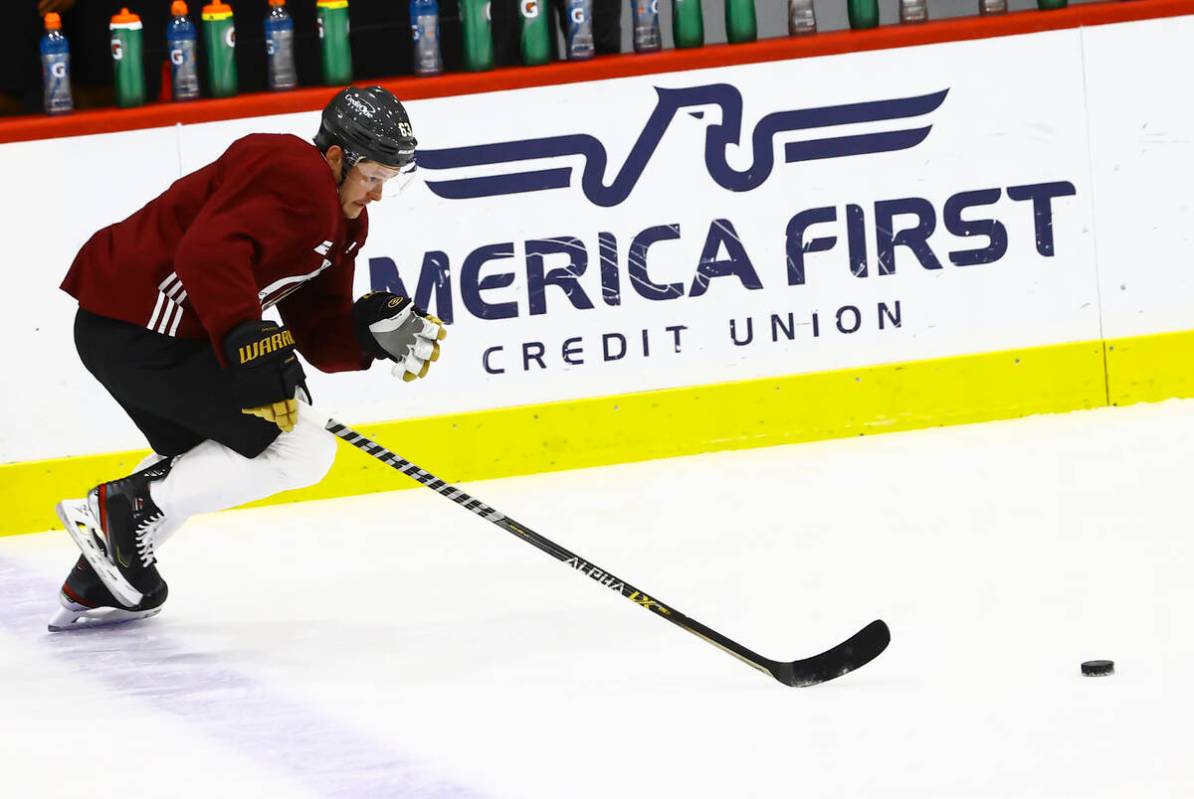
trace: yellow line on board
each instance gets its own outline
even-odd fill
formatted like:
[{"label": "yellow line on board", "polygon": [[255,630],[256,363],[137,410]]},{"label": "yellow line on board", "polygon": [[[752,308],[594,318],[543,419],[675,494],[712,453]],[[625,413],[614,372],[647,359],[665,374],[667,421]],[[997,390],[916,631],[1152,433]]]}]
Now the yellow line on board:
[{"label": "yellow line on board", "polygon": [[1194,330],[1110,340],[1106,343],[1109,404],[1118,406],[1139,402],[1159,401],[1176,397],[1194,397]]},{"label": "yellow line on board", "polygon": [[[353,425],[361,432],[449,482],[460,482],[694,454],[1086,409],[1114,404],[1194,395],[1194,379],[1188,366],[1194,355],[1194,331],[1106,342],[1090,341],[999,352],[498,409],[408,420]],[[128,473],[146,451],[131,451],[0,465],[0,536],[56,528],[53,506],[61,497],[81,496],[92,484]],[[415,482],[344,444],[329,475],[318,486],[274,496],[255,505],[352,495],[415,487]]]}]

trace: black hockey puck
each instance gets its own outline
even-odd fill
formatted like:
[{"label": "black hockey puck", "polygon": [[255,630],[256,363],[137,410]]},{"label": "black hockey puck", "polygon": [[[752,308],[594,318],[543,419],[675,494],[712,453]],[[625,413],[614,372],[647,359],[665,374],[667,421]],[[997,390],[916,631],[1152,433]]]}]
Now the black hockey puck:
[{"label": "black hockey puck", "polygon": [[1114,662],[1110,660],[1094,660],[1081,663],[1082,674],[1086,676],[1106,676],[1114,674]]}]

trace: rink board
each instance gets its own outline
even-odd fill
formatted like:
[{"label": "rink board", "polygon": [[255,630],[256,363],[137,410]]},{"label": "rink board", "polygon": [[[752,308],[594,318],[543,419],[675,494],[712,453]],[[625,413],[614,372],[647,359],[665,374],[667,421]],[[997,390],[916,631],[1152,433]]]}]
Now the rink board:
[{"label": "rink board", "polygon": [[[425,382],[399,385],[383,369],[311,380],[320,406],[451,481],[1187,396],[1194,310],[1187,201],[1172,175],[1190,173],[1194,113],[1149,77],[1194,70],[1192,18],[1180,17],[702,68],[408,102],[421,143],[422,183],[371,208],[371,234],[357,261],[357,293],[380,288],[408,293],[451,323],[444,357]],[[42,266],[15,272],[0,299],[0,326],[14,347],[7,366],[26,383],[3,400],[10,423],[0,435],[2,490],[13,509],[0,534],[52,527],[51,505],[136,462],[141,436],[77,362],[69,335],[74,303],[55,288],[78,246],[98,227],[129,214],[173,179],[208,162],[249,131],[311,134],[319,114],[304,112],[0,145],[0,161],[19,186],[49,178],[71,187],[54,216],[4,198],[5,218],[39,247],[12,260]],[[350,453],[319,487],[273,501],[397,489],[403,480]]]},{"label": "rink board", "polygon": [[[354,425],[357,430],[451,483],[700,453],[896,431],[1098,407],[1107,404],[1102,342],[1074,344],[705,386],[459,414],[404,421]],[[52,507],[61,495],[80,495],[109,474],[128,472],[147,452],[136,451],[0,466],[0,480],[15,498],[7,523],[14,533],[48,529],[55,524]],[[314,487],[279,495],[257,505],[413,488],[418,484],[343,443],[330,475]]]}]

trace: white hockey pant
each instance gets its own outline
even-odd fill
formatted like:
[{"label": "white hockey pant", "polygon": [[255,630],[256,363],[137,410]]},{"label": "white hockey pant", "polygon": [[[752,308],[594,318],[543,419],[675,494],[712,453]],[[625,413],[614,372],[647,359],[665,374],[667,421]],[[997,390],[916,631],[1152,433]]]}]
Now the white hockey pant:
[{"label": "white hockey pant", "polygon": [[[306,404],[300,404],[299,420],[292,432],[282,432],[270,446],[255,458],[247,458],[219,443],[208,439],[177,458],[167,476],[150,487],[152,498],[166,516],[155,538],[155,549],[163,544],[187,519],[196,514],[221,510],[268,497],[280,492],[309,486],[323,480],[335,458],[336,438],[324,429],[316,414]],[[151,455],[137,465],[139,469],[161,460],[161,456]]]}]

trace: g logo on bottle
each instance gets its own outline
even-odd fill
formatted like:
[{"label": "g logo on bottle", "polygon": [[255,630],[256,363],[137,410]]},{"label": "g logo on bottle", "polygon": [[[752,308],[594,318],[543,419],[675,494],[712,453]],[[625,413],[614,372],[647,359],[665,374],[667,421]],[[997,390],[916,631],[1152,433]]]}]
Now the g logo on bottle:
[{"label": "g logo on bottle", "polygon": [[121,40],[117,38],[113,38],[110,43],[111,47],[111,52],[113,60],[120,61],[123,59],[123,46]]},{"label": "g logo on bottle", "polygon": [[538,0],[524,0],[521,6],[522,15],[526,18],[531,19],[538,17],[540,12]]},{"label": "g logo on bottle", "polygon": [[170,51],[170,60],[173,65],[180,66],[184,63],[184,58],[182,50],[177,48]]},{"label": "g logo on bottle", "polygon": [[235,48],[235,28],[230,26],[224,35],[224,41],[229,48]]}]

